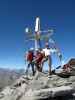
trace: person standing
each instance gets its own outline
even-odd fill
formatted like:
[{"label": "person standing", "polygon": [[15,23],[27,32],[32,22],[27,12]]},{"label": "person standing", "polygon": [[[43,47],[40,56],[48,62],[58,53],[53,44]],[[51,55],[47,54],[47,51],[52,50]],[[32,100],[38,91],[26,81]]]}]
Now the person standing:
[{"label": "person standing", "polygon": [[44,60],[43,58],[42,67],[44,63],[44,62],[48,61],[49,71],[49,75],[51,75],[51,69],[52,61],[51,57],[50,50],[48,42],[45,44],[45,49],[44,47],[43,51],[45,55]]},{"label": "person standing", "polygon": [[42,72],[42,61],[44,57],[43,51],[42,53],[40,49],[37,49],[36,51],[35,60],[34,58],[34,63],[35,65],[37,70],[41,72]]},{"label": "person standing", "polygon": [[33,61],[34,57],[34,52],[33,48],[30,48],[30,49],[27,54],[26,56],[28,64],[27,66],[26,73],[28,73],[28,70],[30,67],[31,66],[33,74],[33,77],[35,73],[34,69],[34,65]]},{"label": "person standing", "polygon": [[53,48],[49,48],[49,44],[50,43],[46,42],[45,47],[43,50],[45,55],[45,59],[44,59],[42,64],[44,64],[44,62],[48,61],[49,71],[49,75],[51,75],[51,70],[52,62],[51,53],[57,53],[58,56],[61,62],[62,58],[62,56],[59,50],[57,50],[59,49],[55,47]]}]

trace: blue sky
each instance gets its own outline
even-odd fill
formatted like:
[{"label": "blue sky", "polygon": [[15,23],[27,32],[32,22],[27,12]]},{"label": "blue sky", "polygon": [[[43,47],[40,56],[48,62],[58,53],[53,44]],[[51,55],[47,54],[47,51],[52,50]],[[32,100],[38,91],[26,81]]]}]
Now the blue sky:
[{"label": "blue sky", "polygon": [[[36,16],[39,16],[41,21],[41,29],[47,29],[50,27],[51,27],[55,28],[55,32],[53,36],[52,37],[57,43],[61,50],[63,54],[63,59],[66,60],[70,59],[71,57],[75,57],[75,44],[74,46],[75,40],[75,0],[0,0],[0,67],[7,68],[24,68],[24,52],[26,47],[24,39],[25,35],[24,31],[26,26],[33,28],[34,28],[34,24]],[[54,60],[54,64],[55,63],[58,61]]]}]

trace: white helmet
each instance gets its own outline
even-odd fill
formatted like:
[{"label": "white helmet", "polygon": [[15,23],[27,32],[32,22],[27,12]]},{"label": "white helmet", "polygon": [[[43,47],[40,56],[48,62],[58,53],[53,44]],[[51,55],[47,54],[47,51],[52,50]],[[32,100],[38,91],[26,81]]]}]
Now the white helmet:
[{"label": "white helmet", "polygon": [[34,49],[35,48],[30,48],[30,51],[33,51]]},{"label": "white helmet", "polygon": [[40,50],[38,49],[38,48],[34,50],[36,51]]}]

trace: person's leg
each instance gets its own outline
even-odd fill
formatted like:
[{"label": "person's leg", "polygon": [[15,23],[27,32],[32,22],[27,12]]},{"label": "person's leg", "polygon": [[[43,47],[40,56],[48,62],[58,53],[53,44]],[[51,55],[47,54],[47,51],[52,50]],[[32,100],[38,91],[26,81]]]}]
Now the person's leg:
[{"label": "person's leg", "polygon": [[37,64],[37,70],[40,72],[42,72],[42,69],[41,62]]},{"label": "person's leg", "polygon": [[49,71],[49,75],[51,75],[51,69],[52,61],[51,56],[48,56],[48,61]]},{"label": "person's leg", "polygon": [[39,71],[42,72],[42,64],[40,62],[39,67]]},{"label": "person's leg", "polygon": [[33,77],[35,74],[34,65],[35,64],[31,62],[32,71],[33,73]]},{"label": "person's leg", "polygon": [[41,69],[43,70],[44,63],[49,59],[46,57],[42,60],[41,65]]},{"label": "person's leg", "polygon": [[30,62],[28,62],[27,69],[26,70],[26,74],[28,74],[28,70],[30,66]]},{"label": "person's leg", "polygon": [[41,70],[39,69],[39,65],[36,61],[35,65],[36,71],[37,71]]}]

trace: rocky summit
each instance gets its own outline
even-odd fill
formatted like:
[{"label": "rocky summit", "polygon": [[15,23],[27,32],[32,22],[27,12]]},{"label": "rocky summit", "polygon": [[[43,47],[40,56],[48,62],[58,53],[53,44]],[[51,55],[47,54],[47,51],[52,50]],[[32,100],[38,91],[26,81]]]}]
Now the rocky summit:
[{"label": "rocky summit", "polygon": [[61,100],[59,99],[64,100],[75,100],[75,78],[74,74],[72,77],[72,75],[68,77],[64,78],[59,76],[60,75],[54,75],[48,76],[48,74],[39,72],[36,72],[35,76],[33,76],[27,75],[29,76],[23,75],[18,79],[10,86],[5,87],[3,90],[3,91],[0,92],[0,100]]}]

